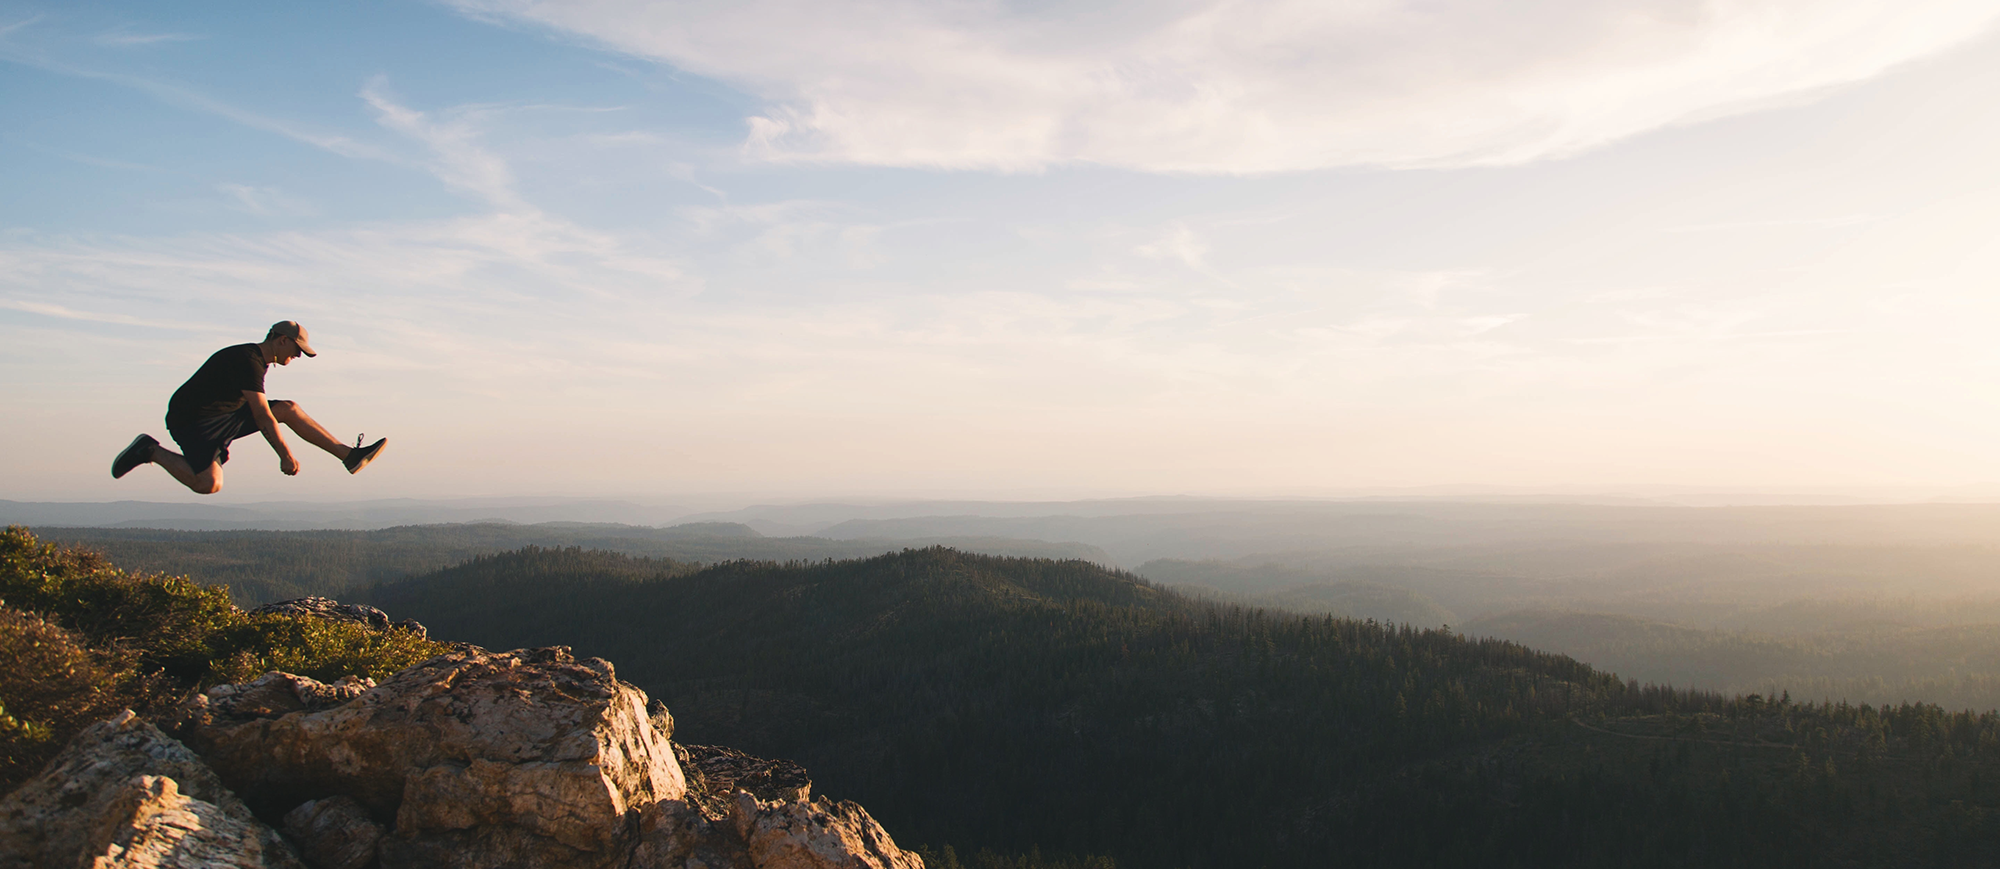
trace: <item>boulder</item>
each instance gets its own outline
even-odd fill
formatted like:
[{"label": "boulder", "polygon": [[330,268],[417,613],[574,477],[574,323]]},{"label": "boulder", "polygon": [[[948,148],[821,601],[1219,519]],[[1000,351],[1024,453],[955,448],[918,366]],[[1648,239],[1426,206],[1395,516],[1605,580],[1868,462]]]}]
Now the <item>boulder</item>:
[{"label": "boulder", "polygon": [[374,864],[384,831],[356,801],[342,794],[306,802],[285,814],[283,832],[300,850],[308,863],[316,869],[364,869]]},{"label": "boulder", "polygon": [[237,869],[305,869],[288,845],[250,812],[188,748],[128,711],[85,729],[37,776],[0,801],[0,867],[7,869],[108,869],[130,867]]},{"label": "boulder", "polygon": [[274,670],[246,683],[218,685],[206,692],[201,703],[213,717],[237,720],[277,717],[295,711],[320,711],[352,700],[376,684],[373,680],[354,676],[347,676],[331,684]]},{"label": "boulder", "polygon": [[302,677],[279,673],[196,697],[185,711],[182,735],[262,816],[283,817],[306,803],[344,794],[376,825],[387,830],[377,848],[383,868],[474,866],[608,867],[625,865],[645,829],[671,829],[674,824],[646,818],[648,814],[686,812],[684,775],[667,740],[655,732],[645,693],[617,680],[609,661],[573,658],[565,646],[503,653],[467,650],[437,656],[333,706],[300,699],[295,709],[282,698],[327,698],[341,691]]},{"label": "boulder", "polygon": [[420,637],[427,637],[427,631],[423,625],[411,619],[392,622],[386,613],[378,608],[360,604],[344,604],[330,598],[310,596],[260,606],[250,612],[254,614],[277,614],[306,616],[362,624],[377,630],[400,629],[414,632]]},{"label": "boulder", "polygon": [[835,802],[822,797],[811,800],[765,801],[744,790],[737,790],[731,819],[755,869],[924,869],[922,859],[898,848],[879,824],[860,805],[846,801]]},{"label": "boulder", "polygon": [[[732,806],[737,791],[746,791],[763,800],[784,802],[803,801],[810,798],[812,783],[805,769],[792,761],[761,759],[724,746],[687,745],[677,747],[693,788],[693,783],[698,777],[703,795],[719,799],[724,806]],[[725,808],[722,813],[726,816],[731,809]]]}]

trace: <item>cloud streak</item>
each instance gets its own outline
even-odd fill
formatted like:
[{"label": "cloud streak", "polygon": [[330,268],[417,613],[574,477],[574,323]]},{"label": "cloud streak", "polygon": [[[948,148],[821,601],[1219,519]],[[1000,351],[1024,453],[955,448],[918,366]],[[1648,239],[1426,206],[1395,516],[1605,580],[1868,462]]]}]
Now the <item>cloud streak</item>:
[{"label": "cloud streak", "polygon": [[[242,108],[193,89],[161,80],[94,69],[54,60],[34,53],[10,49],[0,44],[0,61],[12,62],[54,73],[115,84],[144,92],[165,103],[217,116],[246,127],[274,134],[346,157],[398,162],[392,154],[345,136],[309,129],[301,125]],[[31,20],[14,26],[26,26]]]},{"label": "cloud streak", "polygon": [[2000,6],[1954,0],[1632,0],[1464,0],[1446,4],[1400,0],[1332,4],[1302,0],[1196,0],[1040,5],[991,3],[639,0],[452,0],[458,8],[483,19],[525,22],[587,37],[613,49],[733,83],[770,100],[769,111],[749,119],[748,154],[768,160],[1010,170],[1088,163],[1164,172],[1255,173],[1360,165],[1399,167],[1506,165],[1565,156],[1662,127],[1737,112],[1866,78],[1970,40],[2000,18]]},{"label": "cloud streak", "polygon": [[21,20],[6,24],[0,24],[0,37],[4,37],[16,31],[24,29],[41,21],[44,16],[34,16]]},{"label": "cloud streak", "polygon": [[123,314],[76,310],[62,305],[21,299],[0,299],[0,307],[60,319],[141,327],[149,329],[164,329],[188,331],[198,331],[209,327],[199,325],[152,318],[143,318]]},{"label": "cloud streak", "polygon": [[99,35],[92,40],[95,44],[117,47],[139,46],[173,42],[197,41],[206,38],[198,35],[179,33],[144,33],[112,32]]},{"label": "cloud streak", "polygon": [[481,145],[476,121],[480,112],[476,109],[458,109],[442,119],[401,104],[388,94],[386,82],[378,78],[363,89],[361,96],[375,111],[378,122],[386,128],[401,133],[426,145],[435,158],[430,167],[434,175],[446,184],[477,195],[496,207],[514,211],[532,210],[517,194],[512,171],[504,160]]}]

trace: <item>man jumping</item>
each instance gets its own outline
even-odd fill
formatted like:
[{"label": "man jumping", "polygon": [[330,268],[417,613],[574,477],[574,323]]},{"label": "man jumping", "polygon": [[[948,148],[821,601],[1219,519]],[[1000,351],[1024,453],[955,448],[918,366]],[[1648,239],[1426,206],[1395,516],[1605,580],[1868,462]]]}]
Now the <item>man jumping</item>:
[{"label": "man jumping", "polygon": [[276,424],[282,422],[308,442],[341,460],[350,474],[357,472],[382,453],[386,438],[365,446],[345,446],[290,400],[267,400],[263,388],[269,364],[286,365],[300,355],[315,356],[305,329],[295,321],[274,323],[263,342],[231,346],[213,354],[171,397],[165,421],[170,435],[184,453],[169,451],[149,434],[141,434],[115,459],[112,468],[113,478],[120,478],[141,464],[156,463],[197,494],[214,494],[222,489],[222,464],[228,462],[230,442],[260,430],[279,457],[282,473],[295,476],[300,468]]}]

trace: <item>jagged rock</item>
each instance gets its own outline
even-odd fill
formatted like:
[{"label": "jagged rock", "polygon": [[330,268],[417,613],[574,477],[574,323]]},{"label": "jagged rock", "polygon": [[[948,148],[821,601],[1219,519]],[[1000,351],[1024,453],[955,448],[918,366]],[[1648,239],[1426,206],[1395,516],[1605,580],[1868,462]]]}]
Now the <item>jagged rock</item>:
[{"label": "jagged rock", "polygon": [[633,852],[630,869],[756,869],[744,844],[726,819],[718,822],[694,810],[652,812],[642,818],[639,841]]},{"label": "jagged rock", "polygon": [[316,869],[363,869],[373,864],[384,829],[372,820],[358,803],[342,794],[307,802],[286,813],[283,831],[300,850],[307,863]]},{"label": "jagged rock", "polygon": [[661,738],[671,740],[674,734],[675,724],[674,719],[667,707],[659,700],[655,699],[650,702],[648,712],[655,731]]},{"label": "jagged rock", "polygon": [[756,869],[924,869],[922,859],[899,849],[885,832],[860,805],[846,801],[832,802],[823,797],[808,801],[764,801],[747,791],[737,791],[731,820]]},{"label": "jagged rock", "polygon": [[7,869],[141,869],[196,869],[304,869],[287,844],[248,810],[189,749],[128,711],[85,729],[37,776],[0,801],[0,867]]},{"label": "jagged rock", "polygon": [[275,717],[295,711],[317,711],[333,707],[355,698],[376,684],[373,680],[355,676],[347,676],[329,685],[312,679],[273,670],[247,683],[218,685],[205,692],[206,705],[211,714],[238,719]]},{"label": "jagged rock", "polygon": [[[672,715],[635,688],[618,681],[609,661],[573,658],[565,646],[495,654],[471,647],[439,656],[376,684],[352,678],[330,685],[280,671],[197,695],[181,707],[177,730],[214,770],[203,768],[176,742],[186,768],[245,819],[249,813],[221,784],[228,783],[261,818],[277,819],[314,869],[396,869],[505,866],[568,869],[922,869],[921,859],[900,850],[863,809],[851,803],[809,800],[811,781],[797,764],[754,758],[724,747],[672,745]],[[164,818],[197,816],[165,782],[139,780],[129,815]],[[201,829],[223,829],[222,821],[196,818]]]},{"label": "jagged rock", "polygon": [[330,598],[310,596],[260,606],[251,611],[252,615],[269,613],[310,616],[329,620],[355,622],[379,630],[387,630],[392,627],[413,632],[426,638],[428,634],[424,626],[410,618],[393,622],[385,612],[375,607],[356,604],[343,604]]},{"label": "jagged rock", "polygon": [[256,685],[256,696],[315,696],[326,686],[287,674],[268,674],[226,698],[197,697],[189,709],[182,734],[249,803],[267,816],[277,816],[306,802],[338,794],[349,796],[373,818],[391,827],[378,846],[382,867],[521,866],[556,867],[623,867],[648,823],[660,830],[673,825],[646,815],[686,811],[684,775],[666,739],[654,732],[645,693],[618,681],[608,661],[575,661],[565,646],[496,654],[477,650],[452,652],[409,668],[337,707],[284,710],[277,703],[233,701]]},{"label": "jagged rock", "polygon": [[723,746],[682,745],[685,755],[683,763],[699,774],[706,792],[720,797],[733,804],[735,793],[741,789],[763,800],[784,802],[809,800],[812,783],[805,769],[792,761],[761,759]]}]

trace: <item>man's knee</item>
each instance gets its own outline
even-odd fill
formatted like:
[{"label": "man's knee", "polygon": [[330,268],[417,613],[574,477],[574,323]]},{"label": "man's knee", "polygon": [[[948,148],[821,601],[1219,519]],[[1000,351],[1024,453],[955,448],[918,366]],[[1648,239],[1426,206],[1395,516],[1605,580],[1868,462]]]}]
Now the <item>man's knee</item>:
[{"label": "man's knee", "polygon": [[197,494],[215,494],[221,491],[223,485],[223,481],[219,466],[211,465],[208,469],[195,475],[189,483],[189,488]]},{"label": "man's knee", "polygon": [[292,400],[270,400],[268,404],[274,416],[281,420],[295,418],[297,407]]}]

